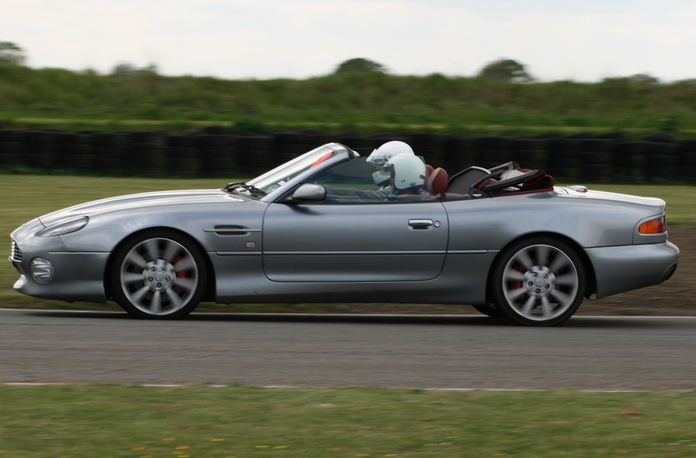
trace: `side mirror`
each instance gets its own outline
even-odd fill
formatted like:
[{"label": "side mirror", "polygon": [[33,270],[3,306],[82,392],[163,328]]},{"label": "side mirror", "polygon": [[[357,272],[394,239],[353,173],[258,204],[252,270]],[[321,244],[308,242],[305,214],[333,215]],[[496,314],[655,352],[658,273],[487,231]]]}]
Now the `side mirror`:
[{"label": "side mirror", "polygon": [[323,201],[326,197],[326,189],[321,185],[310,183],[305,183],[295,190],[292,196],[293,201],[299,202],[306,201]]}]

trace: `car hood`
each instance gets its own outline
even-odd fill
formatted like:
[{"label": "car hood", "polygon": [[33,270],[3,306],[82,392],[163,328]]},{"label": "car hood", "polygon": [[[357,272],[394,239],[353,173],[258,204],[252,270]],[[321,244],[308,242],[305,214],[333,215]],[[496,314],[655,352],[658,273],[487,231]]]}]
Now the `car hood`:
[{"label": "car hood", "polygon": [[198,189],[192,190],[159,191],[118,196],[84,203],[56,211],[39,217],[43,225],[48,226],[58,221],[77,216],[93,216],[111,212],[147,207],[155,207],[181,205],[245,202],[250,199],[236,194],[232,195],[220,189]]}]

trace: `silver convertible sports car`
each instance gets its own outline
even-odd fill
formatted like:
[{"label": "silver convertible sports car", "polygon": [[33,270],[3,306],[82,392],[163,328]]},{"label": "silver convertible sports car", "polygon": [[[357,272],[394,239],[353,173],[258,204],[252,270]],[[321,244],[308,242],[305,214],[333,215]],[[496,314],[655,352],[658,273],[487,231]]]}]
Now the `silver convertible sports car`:
[{"label": "silver convertible sports car", "polygon": [[502,317],[521,325],[557,325],[572,317],[586,296],[599,298],[663,282],[675,272],[680,250],[667,240],[664,200],[593,191],[581,186],[557,187],[548,174],[509,163],[490,169],[473,166],[450,176],[443,169],[430,167],[418,156],[402,154],[363,157],[344,145],[329,142],[248,182],[229,183],[224,189],[155,192],[122,196],[81,204],[36,218],[13,231],[11,262],[21,275],[14,288],[23,294],[48,299],[100,302],[114,300],[131,315],[146,318],[179,318],[188,315],[202,300],[220,303],[309,302],[356,302],[470,304],[485,315]]}]

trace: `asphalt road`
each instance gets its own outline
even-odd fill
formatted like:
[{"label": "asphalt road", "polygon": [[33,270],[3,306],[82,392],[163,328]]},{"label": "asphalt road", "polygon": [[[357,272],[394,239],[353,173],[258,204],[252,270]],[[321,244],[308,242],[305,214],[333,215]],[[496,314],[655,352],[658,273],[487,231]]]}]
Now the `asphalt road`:
[{"label": "asphalt road", "polygon": [[560,328],[519,328],[480,316],[463,317],[375,316],[284,316],[194,315],[184,321],[140,321],[119,313],[0,310],[0,383],[107,382],[153,384],[254,384],[268,386],[373,386],[452,389],[533,389],[562,387],[599,390],[696,389],[696,318],[576,317]]}]

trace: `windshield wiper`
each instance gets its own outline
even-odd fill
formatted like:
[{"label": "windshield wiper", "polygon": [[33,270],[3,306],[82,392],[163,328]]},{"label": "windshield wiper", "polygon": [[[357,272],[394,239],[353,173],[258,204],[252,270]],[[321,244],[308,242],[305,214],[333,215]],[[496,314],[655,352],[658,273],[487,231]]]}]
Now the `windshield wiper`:
[{"label": "windshield wiper", "polygon": [[266,193],[253,185],[250,185],[245,182],[233,182],[227,184],[223,189],[227,192],[231,192],[239,188],[240,188],[257,197],[262,197],[266,195]]}]

